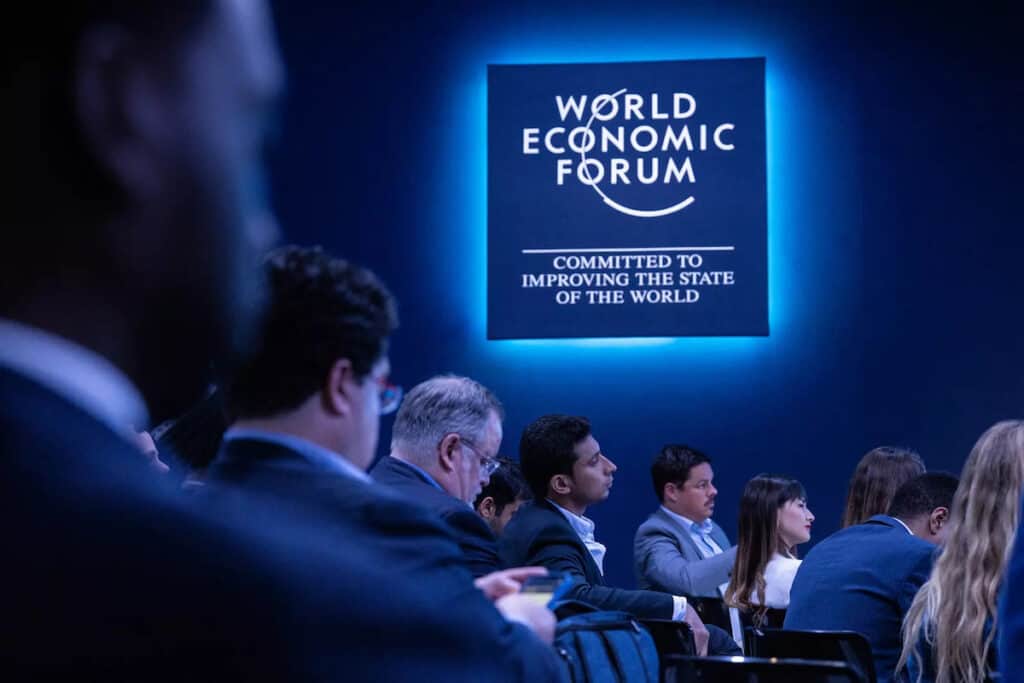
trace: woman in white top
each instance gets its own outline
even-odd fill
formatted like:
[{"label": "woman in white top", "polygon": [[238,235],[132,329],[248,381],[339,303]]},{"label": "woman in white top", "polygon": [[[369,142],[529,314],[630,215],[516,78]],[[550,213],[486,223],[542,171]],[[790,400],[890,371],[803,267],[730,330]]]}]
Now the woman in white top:
[{"label": "woman in white top", "polygon": [[739,527],[736,559],[729,584],[725,592],[726,603],[749,614],[754,625],[761,626],[769,609],[785,610],[788,606],[791,586],[800,562],[795,555],[795,546],[809,540],[814,517],[807,506],[805,489],[798,481],[784,476],[761,474],[747,483],[740,502]]}]

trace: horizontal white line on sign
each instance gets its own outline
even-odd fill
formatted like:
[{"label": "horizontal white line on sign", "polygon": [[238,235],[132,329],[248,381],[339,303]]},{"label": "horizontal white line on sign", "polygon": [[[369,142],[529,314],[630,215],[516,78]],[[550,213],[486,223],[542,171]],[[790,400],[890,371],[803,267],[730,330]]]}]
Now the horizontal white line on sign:
[{"label": "horizontal white line on sign", "polygon": [[628,248],[592,248],[570,249],[524,249],[520,251],[524,254],[580,253],[602,253],[625,252],[631,253],[642,252],[678,252],[701,251],[735,251],[735,246],[705,246],[703,247],[650,247]]}]

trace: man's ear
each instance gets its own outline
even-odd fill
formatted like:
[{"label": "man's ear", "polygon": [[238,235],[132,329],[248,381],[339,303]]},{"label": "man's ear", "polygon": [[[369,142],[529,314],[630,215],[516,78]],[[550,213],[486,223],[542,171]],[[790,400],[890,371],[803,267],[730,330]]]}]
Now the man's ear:
[{"label": "man's ear", "polygon": [[460,448],[460,438],[458,434],[452,433],[446,435],[442,440],[438,448],[438,452],[439,464],[443,471],[448,472],[455,471],[457,467],[455,451]]},{"label": "man's ear", "polygon": [[163,151],[169,134],[167,109],[168,95],[154,76],[153,66],[139,58],[141,47],[137,39],[126,30],[110,25],[100,25],[87,31],[78,45],[73,91],[75,112],[84,143],[107,172],[132,195],[146,197],[159,191],[163,179],[152,162],[154,157]]},{"label": "man's ear", "polygon": [[938,533],[949,519],[949,512],[948,508],[942,507],[934,509],[929,516],[929,530],[933,535]]},{"label": "man's ear", "polygon": [[322,396],[324,408],[328,413],[341,417],[346,417],[351,414],[354,401],[356,400],[355,389],[358,383],[350,360],[343,358],[335,361],[327,373],[322,391]]},{"label": "man's ear", "polygon": [[677,497],[678,491],[676,484],[672,482],[668,482],[663,486],[662,493],[662,501],[675,502]]},{"label": "man's ear", "polygon": [[563,474],[557,474],[552,477],[549,483],[549,486],[552,492],[561,495],[569,495],[573,490],[573,481],[570,476]]},{"label": "man's ear", "polygon": [[490,520],[497,518],[496,509],[496,505],[493,496],[486,496],[481,500],[476,509],[479,515],[485,519]]}]

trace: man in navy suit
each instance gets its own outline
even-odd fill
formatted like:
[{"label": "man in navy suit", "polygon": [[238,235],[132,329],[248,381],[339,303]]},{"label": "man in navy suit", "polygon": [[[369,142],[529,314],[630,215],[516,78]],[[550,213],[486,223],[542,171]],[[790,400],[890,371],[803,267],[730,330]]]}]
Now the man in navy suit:
[{"label": "man in navy suit", "polygon": [[688,609],[686,598],[667,593],[639,590],[623,590],[605,585],[602,566],[606,547],[596,540],[594,523],[584,516],[587,508],[606,499],[611,489],[616,466],[603,452],[591,432],[587,418],[563,415],[544,415],[526,427],[520,440],[520,461],[523,472],[535,496],[535,501],[523,507],[507,526],[498,544],[503,560],[510,565],[542,565],[554,572],[564,572],[576,581],[566,597],[587,602],[601,609],[626,611],[642,618],[686,620],[694,630],[699,652],[707,653],[708,632],[694,609]]},{"label": "man in navy suit", "polygon": [[944,538],[950,505],[957,486],[957,478],[945,473],[926,473],[906,482],[895,494],[887,515],[876,515],[866,522],[843,529],[817,544],[805,557],[796,575],[784,624],[787,629],[851,630],[864,634],[871,646],[878,681],[883,682],[892,678],[900,650],[900,630],[904,616],[918,590],[930,574],[936,547]]},{"label": "man in navy suit", "polygon": [[293,584],[279,558],[304,546],[301,537],[281,536],[281,555],[263,552],[276,541],[268,533],[184,507],[133,445],[133,429],[177,410],[203,387],[208,362],[234,349],[254,327],[260,299],[254,267],[272,232],[264,196],[251,185],[259,175],[264,119],[281,88],[282,76],[264,4],[208,0],[185,3],[83,2],[60,8],[33,6],[3,24],[5,157],[9,170],[3,216],[4,247],[0,256],[0,498],[4,552],[4,592],[0,650],[4,679],[188,680],[302,677],[300,644],[289,636]]},{"label": "man in navy suit", "polygon": [[450,531],[438,517],[373,482],[366,473],[377,447],[379,415],[395,407],[400,393],[388,380],[387,339],[397,323],[392,297],[372,273],[316,249],[285,247],[273,253],[267,263],[271,300],[259,351],[238,369],[227,390],[227,407],[234,420],[224,437],[223,449],[207,473],[207,495],[229,510],[255,496],[264,504],[258,517],[285,516],[299,526],[318,531],[324,544],[350,561],[371,567],[367,576],[372,588],[346,596],[349,624],[335,636],[359,650],[345,676],[359,678],[361,661],[375,666],[377,680],[412,678],[423,680],[558,680],[554,651],[529,630],[551,641],[554,615],[518,593],[520,581],[537,571],[513,570],[484,577],[474,583]]},{"label": "man in navy suit", "polygon": [[496,458],[502,439],[503,408],[492,392],[472,379],[455,376],[439,376],[421,383],[411,390],[399,409],[392,431],[391,453],[374,466],[371,474],[375,480],[389,487],[404,498],[426,507],[440,516],[454,532],[463,553],[465,564],[476,578],[500,569],[495,536],[488,524],[473,509],[472,504],[499,464]]}]

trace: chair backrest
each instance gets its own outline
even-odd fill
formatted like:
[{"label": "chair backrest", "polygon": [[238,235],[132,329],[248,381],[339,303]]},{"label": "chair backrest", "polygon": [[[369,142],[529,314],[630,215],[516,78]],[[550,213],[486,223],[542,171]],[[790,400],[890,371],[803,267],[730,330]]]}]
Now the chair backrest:
[{"label": "chair backrest", "polygon": [[771,659],[748,657],[712,657],[672,656],[663,663],[663,683],[860,683],[860,678],[847,664],[840,662],[829,662],[800,659]]},{"label": "chair backrest", "polygon": [[661,619],[640,619],[640,623],[650,634],[653,638],[660,662],[664,662],[667,657],[697,655],[696,648],[692,630],[688,623],[681,621],[676,621]]},{"label": "chair backrest", "polygon": [[732,633],[732,627],[729,609],[722,598],[706,597],[695,597],[693,598],[687,597],[688,604],[694,607],[705,625],[711,624],[723,629],[728,633]]},{"label": "chair backrest", "polygon": [[866,683],[876,683],[876,674],[869,642],[862,634],[851,631],[831,631],[746,628],[744,634],[745,654],[754,657],[800,658],[820,661],[834,661],[845,662]]},{"label": "chair backrest", "polygon": [[748,627],[782,629],[785,619],[786,609],[769,608],[759,615],[760,623],[755,623],[755,614],[742,610],[738,611],[741,625],[744,630]]}]

